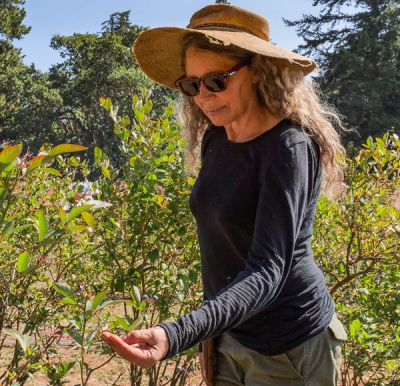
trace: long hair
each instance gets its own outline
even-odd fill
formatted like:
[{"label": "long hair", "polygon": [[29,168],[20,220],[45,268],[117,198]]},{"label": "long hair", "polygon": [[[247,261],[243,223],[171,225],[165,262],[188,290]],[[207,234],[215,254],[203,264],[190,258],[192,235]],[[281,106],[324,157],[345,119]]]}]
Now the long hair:
[{"label": "long hair", "polygon": [[[327,103],[316,84],[311,80],[305,79],[302,73],[285,66],[285,61],[254,54],[236,47],[219,45],[209,42],[208,39],[198,34],[188,34],[183,43],[183,53],[190,46],[211,51],[234,58],[240,61],[251,61],[251,69],[258,75],[260,80],[256,87],[259,101],[272,114],[276,116],[282,116],[298,124],[306,134],[314,138],[319,147],[323,169],[323,190],[327,195],[334,196],[342,186],[345,150],[341,143],[338,131],[346,130],[343,126],[340,116],[333,107]],[[209,120],[197,106],[192,97],[182,96],[178,109],[178,113],[183,125],[183,135],[186,141],[185,156],[186,169],[191,173],[199,167],[198,153],[198,146],[201,136],[210,124]]]}]

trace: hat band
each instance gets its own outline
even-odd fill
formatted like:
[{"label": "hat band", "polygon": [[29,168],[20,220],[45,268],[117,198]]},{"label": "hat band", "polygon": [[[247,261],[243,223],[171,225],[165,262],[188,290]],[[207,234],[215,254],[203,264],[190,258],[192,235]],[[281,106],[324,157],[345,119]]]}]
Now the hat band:
[{"label": "hat band", "polygon": [[199,30],[210,30],[223,31],[240,32],[244,32],[260,38],[264,40],[269,41],[269,39],[264,37],[262,37],[256,34],[252,31],[248,29],[245,28],[232,25],[220,24],[210,24],[206,25],[198,26],[194,27],[190,27],[190,25],[186,28],[189,28]]}]

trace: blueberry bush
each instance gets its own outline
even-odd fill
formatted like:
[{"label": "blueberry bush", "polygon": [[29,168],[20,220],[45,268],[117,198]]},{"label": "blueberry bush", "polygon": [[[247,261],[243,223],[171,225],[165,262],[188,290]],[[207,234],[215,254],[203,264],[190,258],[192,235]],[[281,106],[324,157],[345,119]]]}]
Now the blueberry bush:
[{"label": "blueberry bush", "polygon": [[[199,253],[194,223],[188,207],[188,196],[196,177],[184,173],[183,161],[184,143],[170,107],[156,119],[152,113],[152,101],[144,93],[132,99],[132,116],[119,116],[110,99],[100,99],[100,103],[112,119],[122,167],[113,167],[110,155],[96,147],[90,157],[95,160],[95,169],[88,167],[86,148],[80,145],[62,144],[52,148],[44,145],[37,156],[25,152],[21,145],[4,143],[0,151],[0,384],[11,386],[23,385],[39,376],[44,376],[52,386],[70,382],[72,372],[78,374],[80,385],[89,385],[95,374],[118,359],[99,338],[103,328],[120,333],[174,319],[201,304]],[[400,385],[400,297],[400,278],[398,270],[400,243],[400,142],[397,136],[388,134],[381,138],[369,139],[357,156],[347,160],[345,185],[335,201],[321,196],[316,216],[313,242],[316,260],[324,272],[339,315],[348,329],[349,339],[343,347],[342,385]],[[187,385],[197,368],[196,347],[150,369],[142,369],[134,365],[109,377],[109,384],[117,382],[128,385]],[[59,349],[66,341],[72,355],[61,356]]]}]

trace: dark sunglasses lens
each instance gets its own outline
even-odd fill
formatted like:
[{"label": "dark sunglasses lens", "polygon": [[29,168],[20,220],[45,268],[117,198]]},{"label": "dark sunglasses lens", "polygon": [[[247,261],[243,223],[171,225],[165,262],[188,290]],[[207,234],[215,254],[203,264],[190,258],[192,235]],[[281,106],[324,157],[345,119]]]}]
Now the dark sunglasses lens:
[{"label": "dark sunglasses lens", "polygon": [[198,95],[199,91],[199,81],[195,79],[184,79],[178,83],[178,85],[183,93],[187,95],[188,96],[194,96]]},{"label": "dark sunglasses lens", "polygon": [[218,92],[222,91],[226,89],[226,79],[223,74],[210,74],[209,76],[205,76],[204,79],[204,84],[208,90],[209,90],[213,92]]}]

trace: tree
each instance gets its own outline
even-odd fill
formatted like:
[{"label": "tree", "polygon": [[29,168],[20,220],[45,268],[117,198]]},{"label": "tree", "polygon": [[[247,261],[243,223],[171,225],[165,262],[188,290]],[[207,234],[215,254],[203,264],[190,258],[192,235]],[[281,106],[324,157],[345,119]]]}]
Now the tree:
[{"label": "tree", "polygon": [[22,24],[22,22],[25,16],[25,10],[20,7],[25,2],[21,0],[2,0],[0,10],[0,133],[2,132],[4,113],[10,110],[11,104],[7,96],[7,89],[5,86],[9,81],[8,72],[10,68],[18,66],[22,63],[20,51],[12,45],[12,39],[19,39],[24,35],[28,33],[30,28]]},{"label": "tree", "polygon": [[321,66],[321,73],[316,79],[320,84],[322,90],[343,116],[348,126],[357,130],[359,135],[353,134],[347,135],[346,139],[351,140],[358,144],[365,141],[367,137],[381,135],[386,131],[395,131],[400,129],[400,117],[398,113],[400,98],[400,0],[313,0],[313,6],[323,6],[319,16],[307,15],[296,21],[285,20],[287,25],[295,27],[299,36],[305,41],[298,49],[303,54],[314,56]]},{"label": "tree", "polygon": [[24,4],[24,0],[1,0],[0,15],[0,73],[4,73],[8,66],[20,63],[20,50],[16,49],[12,44],[12,39],[20,39],[31,30],[30,28],[22,24],[26,14],[25,10],[20,7]]},{"label": "tree", "polygon": [[175,97],[176,93],[158,85],[152,85],[140,69],[131,52],[131,46],[137,37],[145,28],[129,23],[129,11],[113,13],[102,25],[102,32],[95,34],[74,34],[70,36],[54,36],[51,42],[51,47],[59,51],[64,61],[50,68],[50,79],[54,87],[60,90],[63,100],[63,108],[57,123],[60,129],[58,133],[61,137],[93,147],[97,145],[110,153],[115,162],[118,158],[118,150],[115,144],[116,140],[111,121],[99,104],[99,98],[104,97],[110,97],[115,105],[119,107],[119,114],[132,117],[131,100],[132,95],[141,94],[143,90],[153,89],[152,98],[155,102],[155,110],[159,112]]},{"label": "tree", "polygon": [[21,64],[14,67],[10,67],[4,76],[0,76],[1,82],[1,88],[4,88],[5,102],[5,107],[0,113],[0,130],[2,139],[16,141],[21,141],[32,149],[38,149],[43,142],[57,143],[58,136],[56,122],[63,103],[63,101],[58,90],[52,87],[48,79],[48,75],[37,70],[33,67],[29,67]]},{"label": "tree", "polygon": [[55,117],[56,111],[62,101],[56,90],[52,89],[45,74],[23,64],[20,50],[14,47],[12,43],[13,39],[20,39],[30,31],[30,27],[23,25],[23,20],[26,14],[23,8],[24,0],[2,0],[0,11],[0,131],[2,140],[13,140],[23,138],[25,143],[31,143],[40,139],[48,139],[51,132],[52,123]]}]

